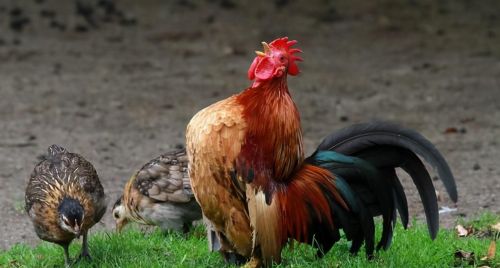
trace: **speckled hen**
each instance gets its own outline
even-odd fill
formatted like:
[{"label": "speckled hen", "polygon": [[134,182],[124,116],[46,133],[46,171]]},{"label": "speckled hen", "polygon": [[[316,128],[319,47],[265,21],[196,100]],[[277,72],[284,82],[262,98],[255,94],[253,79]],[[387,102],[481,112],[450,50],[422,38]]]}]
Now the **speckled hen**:
[{"label": "speckled hen", "polygon": [[185,150],[178,150],[161,155],[146,164],[132,176],[125,186],[123,195],[117,200],[113,208],[113,217],[115,218],[117,231],[121,231],[124,226],[130,221],[138,222],[142,224],[159,226],[162,230],[174,230],[187,232],[189,227],[193,221],[200,220],[202,217],[201,209],[195,199],[191,189],[187,168],[187,158]]}]

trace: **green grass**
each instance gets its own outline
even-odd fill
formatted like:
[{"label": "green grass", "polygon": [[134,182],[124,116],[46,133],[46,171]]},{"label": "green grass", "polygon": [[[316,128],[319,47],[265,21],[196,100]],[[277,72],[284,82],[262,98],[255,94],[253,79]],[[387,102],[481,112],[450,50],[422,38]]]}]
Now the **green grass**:
[{"label": "green grass", "polygon": [[[322,259],[316,259],[314,250],[308,246],[295,243],[293,251],[287,247],[283,253],[283,262],[276,267],[432,267],[459,267],[487,265],[491,267],[500,267],[500,253],[497,248],[496,259],[485,261],[480,260],[487,252],[491,241],[499,238],[500,233],[488,231],[488,226],[500,220],[500,215],[487,214],[474,221],[465,224],[474,226],[479,234],[464,238],[458,238],[453,230],[441,230],[436,240],[431,242],[425,225],[413,222],[413,227],[405,231],[398,223],[390,250],[377,252],[374,260],[368,261],[363,252],[354,257],[348,253],[349,243],[343,239]],[[207,249],[207,244],[202,227],[198,227],[186,236],[174,233],[164,234],[158,231],[146,235],[135,229],[131,229],[121,234],[111,233],[99,233],[91,237],[90,241],[91,261],[82,261],[74,267],[223,267],[224,263],[218,253],[210,253]],[[15,245],[10,250],[0,253],[0,267],[63,267],[63,251],[60,246],[44,242],[34,248],[25,245]],[[454,254],[456,250],[463,250],[475,253],[475,258],[471,261],[463,261],[455,259]],[[77,256],[82,245],[76,240],[71,247],[71,256]],[[377,229],[380,236],[380,224]]]}]

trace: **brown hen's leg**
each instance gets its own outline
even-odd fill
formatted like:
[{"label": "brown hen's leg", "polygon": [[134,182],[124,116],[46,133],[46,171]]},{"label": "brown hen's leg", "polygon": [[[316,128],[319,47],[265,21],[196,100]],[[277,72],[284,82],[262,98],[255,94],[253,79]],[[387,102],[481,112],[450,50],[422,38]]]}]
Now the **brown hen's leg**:
[{"label": "brown hen's leg", "polygon": [[88,231],[85,231],[83,234],[82,248],[81,253],[79,257],[79,261],[80,260],[84,258],[90,260],[91,258],[90,253],[89,255],[88,244]]},{"label": "brown hen's leg", "polygon": [[69,255],[69,244],[63,244],[60,246],[62,246],[64,250],[65,266],[66,267],[70,267],[71,263]]}]

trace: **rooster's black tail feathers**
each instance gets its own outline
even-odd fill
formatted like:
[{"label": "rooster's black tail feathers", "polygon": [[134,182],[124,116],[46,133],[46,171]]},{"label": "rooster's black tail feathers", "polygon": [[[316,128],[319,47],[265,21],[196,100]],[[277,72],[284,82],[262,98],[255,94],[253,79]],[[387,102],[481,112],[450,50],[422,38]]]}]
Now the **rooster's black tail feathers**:
[{"label": "rooster's black tail feathers", "polygon": [[439,228],[439,218],[436,194],[430,175],[418,156],[420,156],[436,169],[452,200],[457,202],[457,192],[454,178],[447,163],[437,149],[425,138],[415,131],[384,122],[373,122],[375,123],[360,124],[349,127],[334,133],[324,139],[315,152],[306,161],[312,164],[327,168],[337,177],[335,184],[351,209],[347,212],[341,214],[350,216],[351,220],[337,219],[337,225],[344,230],[348,239],[352,241],[351,252],[357,252],[364,240],[368,256],[372,254],[374,230],[372,216],[383,215],[383,226],[382,237],[376,248],[388,248],[391,242],[393,230],[396,219],[396,210],[398,211],[404,227],[407,227],[409,219],[406,196],[400,181],[395,172],[395,168],[400,167],[408,173],[418,189],[424,208],[431,238],[435,238]]}]

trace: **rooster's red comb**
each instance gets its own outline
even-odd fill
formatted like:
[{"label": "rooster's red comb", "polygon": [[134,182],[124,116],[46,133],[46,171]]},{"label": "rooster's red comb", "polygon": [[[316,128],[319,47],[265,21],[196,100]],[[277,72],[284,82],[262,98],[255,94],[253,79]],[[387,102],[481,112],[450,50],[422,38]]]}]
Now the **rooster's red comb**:
[{"label": "rooster's red comb", "polygon": [[261,78],[270,77],[273,70],[271,70],[269,64],[263,64],[268,62],[262,59],[272,55],[276,51],[284,52],[288,57],[288,66],[287,70],[288,74],[296,76],[300,72],[298,67],[295,61],[301,61],[303,59],[293,54],[302,52],[303,51],[297,48],[291,48],[298,42],[295,40],[288,40],[288,37],[282,37],[275,40],[268,44],[266,42],[262,42],[264,52],[256,51],[257,56],[254,60],[248,72],[248,79],[253,80],[256,78]]},{"label": "rooster's red comb", "polygon": [[293,75],[297,75],[299,72],[298,65],[297,67],[296,61],[302,61],[302,58],[299,57],[294,55],[296,53],[302,53],[302,50],[301,50],[297,48],[290,48],[299,42],[296,41],[298,40],[288,40],[288,37],[282,37],[284,38],[279,38],[271,42],[269,45],[272,48],[280,49],[286,51],[289,55],[289,59],[288,74]]}]

